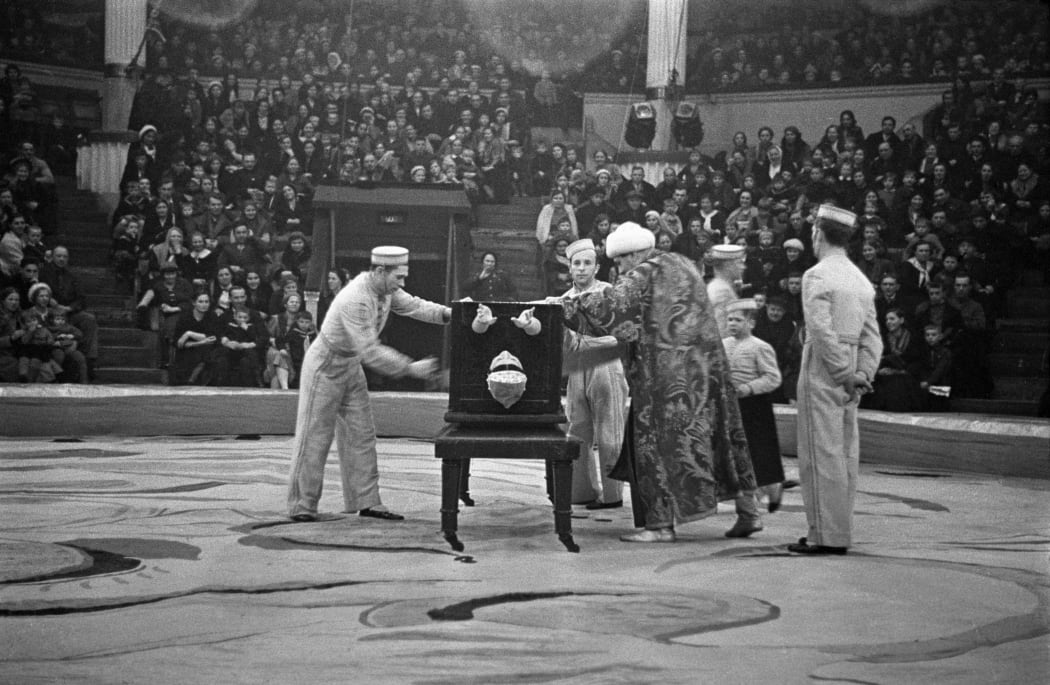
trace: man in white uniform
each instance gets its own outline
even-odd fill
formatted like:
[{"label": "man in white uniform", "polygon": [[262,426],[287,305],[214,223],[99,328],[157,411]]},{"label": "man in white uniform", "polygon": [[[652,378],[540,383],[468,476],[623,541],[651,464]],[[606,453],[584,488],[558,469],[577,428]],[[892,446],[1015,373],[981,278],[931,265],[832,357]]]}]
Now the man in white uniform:
[{"label": "man in white uniform", "polygon": [[[720,337],[724,339],[730,336],[727,320],[729,304],[738,299],[737,284],[742,277],[745,264],[746,248],[738,245],[716,245],[711,248],[709,258],[714,275],[707,285],[708,298],[712,306]],[[741,490],[735,500],[737,519],[733,526],[724,534],[730,538],[747,537],[763,529],[755,490]]]},{"label": "man in white uniform", "polygon": [[787,548],[792,552],[812,555],[845,554],[851,544],[852,516],[859,461],[859,440],[857,414],[859,395],[869,391],[880,361],[883,346],[876,315],[874,286],[847,256],[847,246],[857,224],[856,214],[830,205],[820,205],[813,229],[813,248],[819,262],[804,273],[802,291],[806,333],[798,385],[797,415],[799,472],[808,525],[808,535]]},{"label": "man in white uniform", "polygon": [[[580,458],[573,473],[573,501],[587,502],[586,508],[592,510],[622,507],[622,482],[609,477],[609,473],[619,458],[624,438],[628,389],[622,363],[623,346],[614,336],[591,336],[566,329],[566,365],[569,369],[567,391],[568,434],[581,440]],[[567,249],[573,285],[565,297],[576,297],[582,293],[610,288],[610,284],[596,279],[597,265],[597,251],[591,239],[581,239],[570,244]],[[593,445],[597,441],[598,465],[594,463]],[[588,361],[583,364],[573,363],[584,358]]]},{"label": "man in white uniform", "polygon": [[289,516],[296,521],[315,521],[323,484],[325,463],[334,437],[337,443],[345,511],[387,520],[401,520],[405,517],[388,511],[380,502],[375,430],[363,366],[389,377],[431,378],[439,368],[435,358],[414,361],[377,340],[390,312],[434,324],[448,323],[451,316],[451,308],[408,295],[403,289],[408,272],[408,249],[382,245],[371,252],[371,270],[361,273],[335,296],[317,338],[307,351],[302,367],[296,429],[288,496]]}]

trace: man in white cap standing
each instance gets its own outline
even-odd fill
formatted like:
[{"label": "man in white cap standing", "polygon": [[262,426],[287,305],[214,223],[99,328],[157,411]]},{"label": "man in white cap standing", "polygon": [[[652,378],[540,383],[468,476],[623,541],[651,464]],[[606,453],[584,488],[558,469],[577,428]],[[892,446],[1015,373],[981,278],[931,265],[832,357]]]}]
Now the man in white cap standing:
[{"label": "man in white cap standing", "polygon": [[799,472],[808,525],[807,536],[788,546],[790,552],[810,555],[845,554],[852,542],[852,516],[859,464],[859,440],[857,414],[859,395],[869,391],[880,361],[883,346],[876,315],[874,286],[847,256],[847,246],[857,224],[856,214],[830,205],[820,205],[813,229],[813,248],[819,262],[804,273],[802,291],[806,333],[798,385],[797,421]]},{"label": "man in white cap standing", "polygon": [[[718,328],[720,338],[724,339],[730,335],[728,327],[728,305],[739,298],[736,287],[743,274],[745,264],[746,248],[738,245],[715,245],[710,249],[709,258],[714,276],[707,286],[707,292]],[[735,501],[737,519],[731,529],[724,534],[728,537],[747,537],[763,529],[757,503],[755,490],[741,490]]]},{"label": "man in white cap standing", "polygon": [[610,335],[630,344],[628,375],[632,403],[624,454],[615,473],[631,483],[635,523],[646,529],[620,538],[626,542],[675,542],[674,524],[700,519],[716,512],[718,501],[734,497],[742,489],[754,489],[755,482],[737,403],[730,390],[729,367],[700,273],[692,262],[680,254],[655,251],[655,234],[633,222],[625,222],[609,235],[606,243],[607,253],[616,260],[621,276],[614,286],[563,298],[564,314],[569,327]]},{"label": "man in white cap standing", "polygon": [[[565,359],[568,372],[567,396],[568,434],[581,440],[580,458],[573,472],[573,502],[587,502],[586,509],[593,510],[622,507],[622,482],[609,476],[620,455],[624,435],[628,387],[621,360],[625,346],[612,335],[590,335],[583,329],[579,332],[565,329],[566,349]],[[567,249],[573,286],[565,296],[575,297],[583,293],[611,288],[609,283],[597,279],[597,251],[591,239],[581,239],[570,244]],[[597,441],[598,465],[594,463],[592,446]]]},{"label": "man in white cap standing", "polygon": [[390,512],[382,505],[379,494],[376,437],[364,367],[390,377],[431,378],[438,370],[437,360],[431,358],[415,361],[379,342],[378,337],[391,312],[430,323],[449,323],[451,308],[412,296],[402,290],[408,273],[409,250],[394,246],[379,246],[371,252],[371,269],[356,276],[334,299],[315,342],[310,347],[303,362],[288,497],[289,516],[296,521],[315,521],[323,484],[325,463],[334,436],[337,442],[345,511],[387,520],[403,520],[403,516]]}]

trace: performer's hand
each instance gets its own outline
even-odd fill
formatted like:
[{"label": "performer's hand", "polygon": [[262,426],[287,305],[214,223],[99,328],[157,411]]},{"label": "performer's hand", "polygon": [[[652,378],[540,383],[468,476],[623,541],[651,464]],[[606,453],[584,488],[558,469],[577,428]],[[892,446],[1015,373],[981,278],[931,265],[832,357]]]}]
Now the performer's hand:
[{"label": "performer's hand", "polygon": [[512,322],[519,328],[526,328],[533,320],[534,308],[528,308],[521,312],[518,317],[512,318]]},{"label": "performer's hand", "polygon": [[491,309],[487,306],[483,304],[479,304],[477,309],[476,318],[481,324],[490,325],[497,320],[493,315]]},{"label": "performer's hand", "polygon": [[406,373],[409,377],[426,380],[438,373],[439,367],[437,359],[433,357],[428,357],[423,359],[412,362],[408,367]]},{"label": "performer's hand", "polygon": [[862,374],[856,373],[844,382],[843,386],[851,400],[860,395],[866,394],[873,391],[873,387],[870,381]]}]

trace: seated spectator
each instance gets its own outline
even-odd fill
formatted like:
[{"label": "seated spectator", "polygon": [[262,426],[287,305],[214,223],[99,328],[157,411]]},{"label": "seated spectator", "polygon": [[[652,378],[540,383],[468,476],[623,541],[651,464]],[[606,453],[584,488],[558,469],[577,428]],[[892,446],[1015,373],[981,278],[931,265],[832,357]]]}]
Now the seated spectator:
[{"label": "seated spectator", "polygon": [[190,238],[190,249],[181,261],[182,276],[192,284],[195,292],[207,292],[214,278],[219,267],[217,254],[208,248],[203,234],[195,231]]},{"label": "seated spectator", "polygon": [[543,271],[545,283],[545,295],[550,296],[561,296],[566,292],[571,284],[570,261],[566,255],[566,249],[571,242],[567,237],[561,236],[554,240],[553,248],[545,259],[543,265]]},{"label": "seated spectator", "polygon": [[511,278],[498,268],[498,256],[493,252],[485,252],[482,257],[480,272],[469,277],[461,287],[461,295],[477,301],[518,301],[517,291]]},{"label": "seated spectator", "polygon": [[951,378],[952,352],[945,343],[941,330],[937,324],[928,323],[921,327],[924,337],[923,353],[918,366],[918,375],[920,388],[925,394],[926,410],[936,412],[944,412],[949,410],[949,398],[941,393],[940,388],[950,387]]},{"label": "seated spectator", "polygon": [[215,385],[217,372],[217,354],[220,354],[218,318],[211,312],[211,298],[207,292],[199,291],[194,295],[192,306],[179,314],[174,330],[175,351],[172,381],[172,385]]},{"label": "seated spectator", "polygon": [[918,241],[914,247],[913,256],[901,264],[898,273],[898,282],[900,286],[900,295],[909,311],[913,311],[919,300],[925,295],[928,285],[934,282],[939,267],[932,257],[932,246],[930,242],[924,241]]},{"label": "seated spectator", "polygon": [[55,217],[55,211],[57,204],[46,187],[31,177],[31,166],[29,160],[22,158],[18,158],[12,164],[12,172],[7,178],[7,188],[12,194],[13,201],[19,212],[31,223],[43,226],[49,234],[54,233],[56,228]]},{"label": "seated spectator", "polygon": [[317,315],[318,329],[323,322],[336,294],[349,283],[351,276],[349,271],[344,268],[336,268],[328,272],[326,277],[325,284],[318,301],[317,310]]},{"label": "seated spectator", "polygon": [[265,372],[262,380],[268,383],[272,389],[288,389],[297,381],[296,368],[289,345],[298,342],[302,345],[302,337],[290,334],[297,326],[297,321],[302,308],[302,297],[297,291],[286,291],[281,300],[281,311],[275,313],[267,322],[268,345],[265,360]]},{"label": "seated spectator", "polygon": [[161,365],[167,365],[171,362],[169,346],[174,340],[174,330],[179,314],[190,308],[193,300],[193,289],[191,284],[179,276],[178,267],[173,263],[166,263],[160,268],[161,278],[145,292],[137,305],[138,318],[140,327],[159,331],[161,340],[159,352]]},{"label": "seated spectator", "polygon": [[290,272],[301,282],[305,280],[307,270],[311,254],[311,248],[302,232],[294,231],[288,235],[287,245],[283,251],[279,252],[274,260],[274,269],[278,272]]},{"label": "seated spectator", "polygon": [[141,230],[142,223],[138,217],[131,215],[122,219],[115,228],[111,251],[111,259],[117,282],[134,294],[138,294],[142,285],[140,280],[148,274],[150,247]]},{"label": "seated spectator", "polygon": [[[29,226],[24,216],[12,209],[10,217],[0,221],[0,286],[15,284],[18,279],[24,255],[23,243]],[[9,191],[4,191],[0,196],[6,193],[9,197]]]},{"label": "seated spectator", "polygon": [[43,230],[40,226],[30,225],[25,228],[22,249],[24,256],[34,258],[41,264],[51,261],[52,251],[43,243]]},{"label": "seated spectator", "polygon": [[973,299],[973,284],[969,275],[964,273],[960,273],[955,276],[954,296],[950,301],[959,311],[962,318],[962,328],[955,337],[953,345],[952,390],[952,397],[965,397],[986,398],[991,396],[993,384],[987,358],[991,334],[987,326],[985,313],[982,305]]},{"label": "seated spectator", "polygon": [[185,248],[183,231],[177,227],[168,230],[165,241],[151,247],[149,257],[149,277],[152,281],[159,277],[164,265],[172,265],[176,267],[176,271],[181,273],[187,271],[187,262],[189,251]]},{"label": "seated spectator", "polygon": [[82,353],[86,361],[86,369],[87,377],[94,382],[97,361],[99,353],[98,338],[98,324],[95,315],[86,310],[86,300],[78,279],[69,268],[70,253],[67,247],[57,244],[52,253],[52,262],[42,265],[40,275],[41,281],[49,285],[52,293],[52,308],[65,314],[69,323],[81,331],[83,336]]},{"label": "seated spectator", "polygon": [[274,281],[277,286],[271,296],[268,306],[267,311],[270,316],[277,315],[285,311],[285,297],[293,293],[301,295],[298,279],[294,275],[289,272],[278,272],[274,274]]},{"label": "seated spectator", "polygon": [[572,206],[566,203],[565,191],[557,190],[551,193],[550,200],[541,210],[536,222],[536,237],[541,250],[550,247],[550,240],[553,235],[557,234],[563,221],[568,221],[570,242],[577,240],[579,234],[574,210]]},{"label": "seated spectator", "polygon": [[271,260],[269,256],[255,238],[251,237],[247,226],[238,221],[233,223],[233,240],[222,246],[217,258],[217,268],[229,267],[235,279],[243,279],[243,275],[248,271],[265,272]]},{"label": "seated spectator", "polygon": [[854,261],[858,267],[876,288],[881,282],[883,275],[896,275],[896,268],[890,260],[879,256],[880,248],[884,249],[876,237],[875,239],[864,241],[861,251],[861,258]]},{"label": "seated spectator", "polygon": [[260,335],[251,322],[251,313],[246,307],[238,306],[233,311],[233,321],[225,325],[221,331],[221,344],[226,354],[227,384],[239,387],[262,387],[262,378],[259,366],[257,349],[260,345]]},{"label": "seated spectator", "polygon": [[303,232],[312,231],[312,226],[308,219],[308,211],[304,201],[299,196],[294,186],[290,184],[284,184],[281,188],[281,197],[275,208],[273,219],[273,224],[276,236],[275,246],[287,240],[287,236],[294,231]]},{"label": "seated spectator", "polygon": [[939,280],[934,280],[927,287],[927,299],[917,305],[914,318],[915,330],[920,331],[928,325],[936,325],[940,330],[940,338],[943,343],[949,346],[953,345],[956,336],[963,329],[962,316],[959,310],[949,301],[944,287]]},{"label": "seated spectator", "polygon": [[881,361],[873,383],[874,391],[862,399],[862,407],[897,412],[916,412],[925,409],[925,400],[918,378],[922,357],[922,347],[917,337],[909,330],[903,310],[899,308],[890,308],[885,317],[884,349]]},{"label": "seated spectator", "polygon": [[29,306],[20,314],[23,333],[17,349],[18,359],[18,380],[23,383],[51,383],[62,371],[61,363],[65,355],[56,347],[54,337],[47,325],[51,304],[50,289],[46,283],[36,283],[29,288],[27,301]]},{"label": "seated spectator", "polygon": [[19,380],[19,346],[27,334],[22,322],[22,300],[17,288],[10,286],[0,289],[0,382],[15,382]]},{"label": "seated spectator", "polygon": [[[757,317],[753,334],[771,345],[776,353],[778,366],[782,375],[786,372],[792,372],[793,377],[797,380],[797,370],[801,358],[794,344],[796,336],[796,323],[787,315],[788,299],[782,295],[776,295],[767,299],[764,315]],[[779,403],[787,403],[788,398],[784,384],[773,394],[773,401]]]}]

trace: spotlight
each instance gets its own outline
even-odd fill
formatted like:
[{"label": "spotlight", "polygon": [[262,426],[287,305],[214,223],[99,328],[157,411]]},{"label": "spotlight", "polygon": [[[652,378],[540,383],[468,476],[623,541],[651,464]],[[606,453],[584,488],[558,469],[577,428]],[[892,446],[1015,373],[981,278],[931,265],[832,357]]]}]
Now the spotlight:
[{"label": "spotlight", "polygon": [[698,106],[693,103],[679,102],[675,110],[672,125],[672,135],[680,147],[689,148],[694,148],[702,142],[704,135],[703,125],[700,119]]},{"label": "spotlight", "polygon": [[648,102],[642,102],[631,105],[624,135],[624,139],[627,144],[635,148],[644,149],[649,149],[655,136],[656,126],[655,109]]}]

